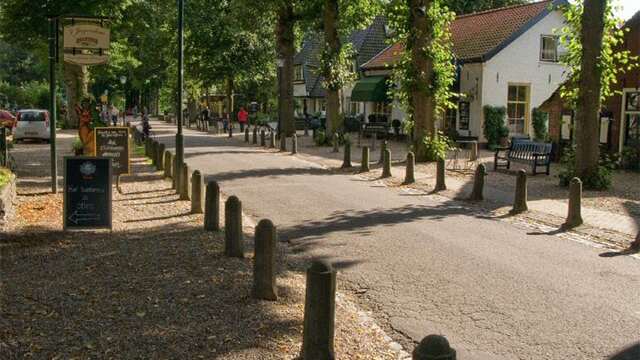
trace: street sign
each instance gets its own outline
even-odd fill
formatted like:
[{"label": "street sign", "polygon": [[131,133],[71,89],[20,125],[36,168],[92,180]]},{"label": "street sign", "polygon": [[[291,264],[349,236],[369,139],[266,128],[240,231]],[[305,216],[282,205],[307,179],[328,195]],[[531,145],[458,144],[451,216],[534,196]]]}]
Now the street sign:
[{"label": "street sign", "polygon": [[129,127],[98,127],[94,129],[94,155],[98,156],[111,158],[112,170],[112,175],[117,176],[130,174],[130,158],[129,135]]},{"label": "street sign", "polygon": [[76,156],[78,157],[64,156],[64,186],[63,209],[63,229],[112,229],[112,188],[111,159],[106,157]]}]

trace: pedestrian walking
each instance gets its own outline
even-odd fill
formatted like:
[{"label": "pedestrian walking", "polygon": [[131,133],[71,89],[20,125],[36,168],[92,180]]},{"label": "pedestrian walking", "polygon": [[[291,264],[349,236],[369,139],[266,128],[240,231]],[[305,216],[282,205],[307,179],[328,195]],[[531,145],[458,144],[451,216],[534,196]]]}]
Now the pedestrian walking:
[{"label": "pedestrian walking", "polygon": [[[204,123],[209,124],[210,118],[210,114],[211,116],[210,110],[208,106],[209,105],[205,105],[205,107],[202,112],[202,116],[203,116]],[[203,128],[206,129],[206,128],[207,127]]]},{"label": "pedestrian walking", "polygon": [[237,121],[239,122],[240,126],[240,132],[244,132],[244,127],[247,121],[248,116],[248,112],[243,108],[245,107],[240,107],[240,108],[237,114]]},{"label": "pedestrian walking", "polygon": [[222,114],[223,130],[226,134],[229,123],[229,115],[226,109],[224,109]]},{"label": "pedestrian walking", "polygon": [[134,119],[134,122],[137,121],[138,112],[138,108],[136,104],[132,110],[132,114]]},{"label": "pedestrian walking", "polygon": [[112,105],[111,110],[111,119],[114,127],[118,125],[118,121],[119,109],[115,106]]}]

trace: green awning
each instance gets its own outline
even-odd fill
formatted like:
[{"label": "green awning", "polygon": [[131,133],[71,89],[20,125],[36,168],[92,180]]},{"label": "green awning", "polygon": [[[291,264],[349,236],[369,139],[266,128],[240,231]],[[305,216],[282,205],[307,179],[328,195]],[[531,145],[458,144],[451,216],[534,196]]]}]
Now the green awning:
[{"label": "green awning", "polygon": [[389,77],[387,76],[374,76],[370,77],[364,77],[356,82],[351,94],[351,101],[387,102],[388,100],[387,94],[388,88],[387,81]]}]

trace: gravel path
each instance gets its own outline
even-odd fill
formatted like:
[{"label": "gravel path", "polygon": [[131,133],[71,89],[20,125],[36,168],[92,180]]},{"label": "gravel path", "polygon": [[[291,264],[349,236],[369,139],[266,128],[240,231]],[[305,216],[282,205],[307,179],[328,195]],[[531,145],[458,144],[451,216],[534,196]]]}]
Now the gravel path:
[{"label": "gravel path", "polygon": [[[46,144],[20,144],[14,152],[19,164],[19,201],[17,219],[1,231],[0,240],[0,358],[5,359],[247,359],[290,359],[298,355],[300,349],[304,303],[304,265],[281,245],[278,281],[281,299],[276,302],[255,301],[248,296],[251,284],[252,258],[252,237],[246,236],[247,260],[222,258],[222,234],[206,232],[202,229],[202,215],[189,214],[189,202],[179,201],[168,183],[139,156],[132,159],[133,176],[122,179],[122,195],[114,191],[114,231],[61,232],[61,195],[48,195]],[[342,359],[396,359],[401,352],[390,348],[388,339],[346,295],[339,293],[336,312],[336,354]],[[62,133],[59,146],[61,154],[67,153],[72,134]],[[253,220],[246,218],[245,234],[253,234]]]}]

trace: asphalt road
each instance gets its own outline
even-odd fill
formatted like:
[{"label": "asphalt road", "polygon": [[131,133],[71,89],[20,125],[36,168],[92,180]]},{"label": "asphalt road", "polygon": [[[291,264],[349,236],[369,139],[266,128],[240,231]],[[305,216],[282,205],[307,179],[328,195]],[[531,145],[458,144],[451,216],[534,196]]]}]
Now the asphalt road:
[{"label": "asphalt road", "polygon": [[[487,218],[472,208],[435,197],[414,195],[351,175],[339,174],[293,156],[271,153],[245,145],[239,133],[234,140],[185,130],[186,158],[191,168],[201,170],[208,180],[219,180],[223,194],[239,196],[247,214],[256,218],[269,218],[277,225],[281,240],[290,242],[296,251],[312,257],[325,257],[339,266],[339,278],[371,301],[378,319],[399,333],[416,341],[430,333],[444,334],[459,353],[459,359],[605,359],[634,344],[639,347],[628,352],[628,359],[640,359],[640,261],[624,256],[605,258],[599,256],[603,250],[550,235],[541,235],[508,222]],[[157,139],[167,144],[170,150],[174,145],[174,130],[161,123],[153,123]]]}]

